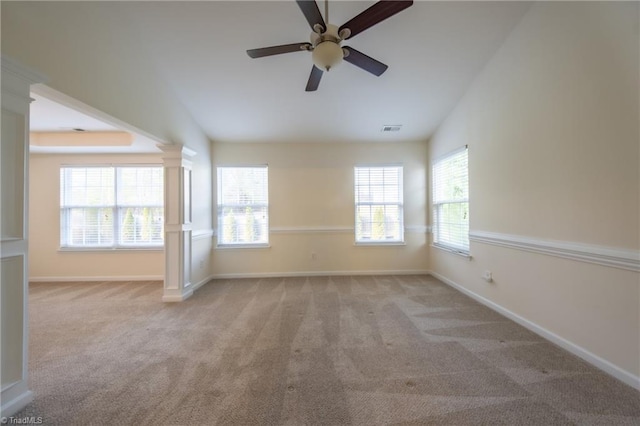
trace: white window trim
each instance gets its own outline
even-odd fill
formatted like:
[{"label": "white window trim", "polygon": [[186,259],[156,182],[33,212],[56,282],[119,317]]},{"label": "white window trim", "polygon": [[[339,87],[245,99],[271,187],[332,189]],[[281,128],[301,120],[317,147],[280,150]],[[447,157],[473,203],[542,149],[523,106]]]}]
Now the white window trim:
[{"label": "white window trim", "polygon": [[[354,246],[366,247],[379,246],[406,246],[405,237],[404,212],[404,165],[401,163],[394,163],[374,164],[368,163],[366,164],[356,164],[353,169],[354,181],[352,187],[354,191]],[[372,202],[366,202],[358,203],[355,196],[355,177],[357,168],[400,168],[400,194],[401,198],[400,203],[384,202],[380,203]],[[385,205],[398,206],[400,211],[400,220],[398,226],[400,234],[400,238],[396,240],[372,240],[370,241],[357,239],[357,207],[360,205]]]},{"label": "white window trim", "polygon": [[268,249],[272,246],[268,243],[256,243],[252,244],[242,243],[237,244],[216,244],[215,249],[218,250],[229,250],[238,249],[242,250],[253,249]]},{"label": "white window trim", "polygon": [[164,252],[164,245],[161,246],[155,245],[153,246],[124,246],[108,247],[90,246],[86,247],[72,246],[61,246],[57,251],[61,253],[86,252],[127,252],[125,251],[138,252],[142,251],[145,252],[154,252],[152,251],[160,252]]},{"label": "white window trim", "polygon": [[[261,249],[270,248],[270,225],[269,202],[269,164],[219,164],[215,165],[216,186],[216,198],[215,202],[217,229],[214,233],[215,243],[215,249],[227,250],[232,249]],[[267,202],[260,204],[252,204],[252,206],[259,206],[266,209],[267,213],[266,224],[266,235],[267,241],[263,242],[249,243],[245,242],[233,243],[220,243],[220,233],[222,228],[220,220],[220,208],[221,204],[219,204],[220,196],[219,168],[266,168],[267,172]],[[226,204],[223,206],[234,206],[231,204]],[[236,205],[239,206],[247,206],[245,205]]]},{"label": "white window trim", "polygon": [[[114,222],[112,230],[113,236],[112,235],[113,245],[60,245],[57,251],[62,253],[85,252],[116,252],[131,251],[138,252],[143,251],[147,252],[164,250],[164,241],[160,243],[138,244],[119,244],[118,236],[120,231],[120,225],[117,213],[119,207],[117,203],[117,173],[114,169],[114,205],[96,206],[94,205],[89,207],[105,208],[110,208],[113,213]],[[111,168],[115,169],[120,168],[163,168],[163,164],[149,163],[93,163],[89,164],[77,163],[60,164],[59,169],[61,171],[66,168]],[[90,206],[62,206],[62,200],[59,200],[60,215],[58,228],[59,232],[59,242],[62,242],[62,231],[61,227],[62,215],[62,210],[66,208],[81,207],[88,207]],[[164,209],[164,203],[159,206],[144,206]]]},{"label": "white window trim", "polygon": [[[469,204],[469,198],[458,200],[446,200],[436,203],[433,199],[435,191],[433,187],[431,189],[433,222],[431,227],[432,229],[432,247],[463,257],[470,259],[473,257],[470,254],[470,247],[464,247],[452,244],[444,244],[435,241],[436,235],[439,231],[437,226],[438,222],[437,217],[437,206],[447,204],[453,204],[457,203],[462,204],[466,203]],[[441,161],[454,156],[466,150],[467,154],[467,189],[469,189],[468,176],[468,145],[464,145],[434,159],[431,164],[431,182],[434,182],[433,172],[435,165]]]},{"label": "white window trim", "polygon": [[466,258],[470,260],[472,259],[472,257],[469,251],[452,248],[452,247],[434,243],[433,244],[432,242],[431,247],[459,256]]}]

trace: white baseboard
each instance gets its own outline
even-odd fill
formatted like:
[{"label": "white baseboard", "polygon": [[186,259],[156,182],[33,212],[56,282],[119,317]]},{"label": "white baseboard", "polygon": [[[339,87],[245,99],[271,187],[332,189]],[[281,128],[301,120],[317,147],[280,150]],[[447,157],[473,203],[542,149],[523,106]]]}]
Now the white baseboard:
[{"label": "white baseboard", "polygon": [[248,278],[298,277],[315,276],[334,276],[383,275],[425,275],[429,274],[429,270],[381,270],[377,271],[373,270],[366,270],[362,271],[312,271],[290,272],[279,272],[239,273],[217,274],[213,274],[210,279],[225,279]]},{"label": "white baseboard", "polygon": [[193,295],[193,289],[190,288],[188,289],[182,293],[173,293],[171,292],[162,296],[162,302],[181,302],[187,299]]},{"label": "white baseboard", "polygon": [[445,277],[432,271],[429,274],[473,299],[508,318],[577,356],[621,381],[639,390],[640,390],[640,377],[633,374],[596,355],[585,349],[542,327],[495,303],[488,299],[473,292]]},{"label": "white baseboard", "polygon": [[85,282],[108,281],[164,281],[164,275],[154,275],[142,276],[138,275],[136,276],[100,276],[80,277],[76,276],[70,277],[30,277],[28,282]]},{"label": "white baseboard", "polygon": [[8,400],[6,400],[5,392],[3,392],[2,399],[2,403],[0,411],[0,415],[3,417],[9,417],[13,415],[21,410],[34,400],[33,394],[30,390],[26,390],[18,395]]}]

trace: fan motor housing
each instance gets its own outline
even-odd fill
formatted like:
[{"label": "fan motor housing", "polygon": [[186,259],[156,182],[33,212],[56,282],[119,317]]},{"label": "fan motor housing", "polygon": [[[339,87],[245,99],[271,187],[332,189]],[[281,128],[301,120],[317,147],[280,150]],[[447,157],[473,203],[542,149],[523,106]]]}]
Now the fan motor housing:
[{"label": "fan motor housing", "polygon": [[338,27],[332,24],[328,24],[325,32],[321,34],[314,32],[311,33],[310,40],[314,48],[322,42],[329,41],[334,43],[339,44],[342,40],[338,34]]}]

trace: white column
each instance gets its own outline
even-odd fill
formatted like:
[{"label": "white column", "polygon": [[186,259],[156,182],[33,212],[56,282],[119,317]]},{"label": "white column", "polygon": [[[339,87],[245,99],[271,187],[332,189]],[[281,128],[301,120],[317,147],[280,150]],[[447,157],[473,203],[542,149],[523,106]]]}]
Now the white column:
[{"label": "white column", "polygon": [[46,81],[44,77],[3,55],[1,65],[2,94],[1,103],[0,176],[0,277],[1,381],[1,415],[5,417],[12,415],[26,406],[34,397],[28,389],[28,208],[29,111],[30,97],[30,85]]},{"label": "white column", "polygon": [[191,244],[192,228],[191,189],[192,157],[197,153],[180,145],[158,145],[163,152],[164,175],[165,259],[165,272],[163,302],[177,302],[185,300],[193,294],[191,286]]}]

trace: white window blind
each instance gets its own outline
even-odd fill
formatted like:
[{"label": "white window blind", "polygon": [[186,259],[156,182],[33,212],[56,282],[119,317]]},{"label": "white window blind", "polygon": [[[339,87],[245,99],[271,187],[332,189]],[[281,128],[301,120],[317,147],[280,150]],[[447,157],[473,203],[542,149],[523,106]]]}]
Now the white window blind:
[{"label": "white window blind", "polygon": [[163,246],[163,225],[164,216],[163,199],[163,167],[139,166],[97,167],[71,166],[61,168],[60,178],[61,232],[61,247],[76,248],[126,248]]},{"label": "white window blind", "polygon": [[404,242],[403,211],[403,166],[377,166],[375,167],[355,167],[355,213],[356,243],[362,243]]},{"label": "white window blind", "polygon": [[469,252],[469,210],[468,151],[466,147],[449,154],[435,162],[432,169],[432,199],[434,223],[433,228],[433,241],[435,245],[467,253]]},{"label": "white window blind", "polygon": [[218,245],[263,245],[268,243],[268,166],[259,166],[257,167],[217,167]]}]

